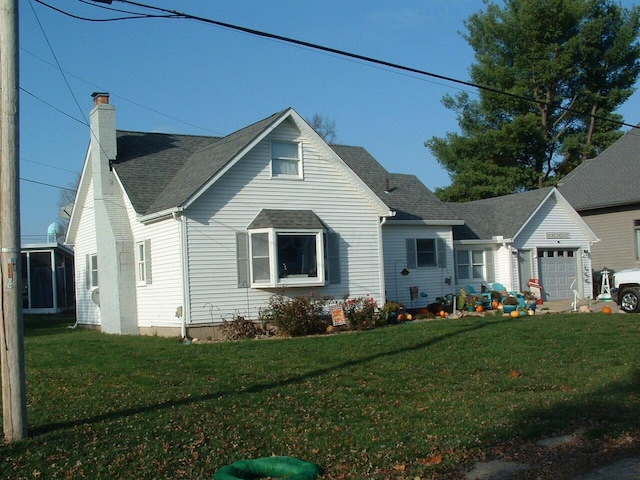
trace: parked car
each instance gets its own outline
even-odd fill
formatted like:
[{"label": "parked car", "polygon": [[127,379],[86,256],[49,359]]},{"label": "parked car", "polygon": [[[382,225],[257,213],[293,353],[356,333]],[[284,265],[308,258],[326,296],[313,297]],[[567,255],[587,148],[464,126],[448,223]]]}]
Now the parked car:
[{"label": "parked car", "polygon": [[613,275],[613,287],[611,291],[612,300],[616,302],[622,310],[628,313],[640,313],[640,268],[624,270],[617,272]]}]

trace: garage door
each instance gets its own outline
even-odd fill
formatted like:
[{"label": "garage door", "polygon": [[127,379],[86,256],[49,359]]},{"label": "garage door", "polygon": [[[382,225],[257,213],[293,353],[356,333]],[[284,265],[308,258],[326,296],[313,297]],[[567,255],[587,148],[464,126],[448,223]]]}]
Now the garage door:
[{"label": "garage door", "polygon": [[[573,298],[571,283],[577,278],[577,258],[576,251],[572,249],[538,249],[539,270],[543,289],[544,299],[548,301],[568,299]],[[575,284],[573,288],[577,288]]]}]

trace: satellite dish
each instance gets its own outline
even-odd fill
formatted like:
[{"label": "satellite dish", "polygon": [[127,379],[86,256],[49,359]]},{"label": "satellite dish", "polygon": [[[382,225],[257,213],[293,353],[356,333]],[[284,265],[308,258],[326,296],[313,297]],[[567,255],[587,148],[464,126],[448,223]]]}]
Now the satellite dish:
[{"label": "satellite dish", "polygon": [[91,294],[91,298],[92,302],[98,306],[100,306],[100,300],[99,289],[94,289]]}]

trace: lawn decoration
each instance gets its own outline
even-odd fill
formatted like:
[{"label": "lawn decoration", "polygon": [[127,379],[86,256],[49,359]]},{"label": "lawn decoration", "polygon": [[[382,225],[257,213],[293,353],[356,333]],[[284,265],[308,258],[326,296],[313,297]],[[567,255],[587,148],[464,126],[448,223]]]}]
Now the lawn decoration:
[{"label": "lawn decoration", "polygon": [[321,469],[317,465],[291,457],[281,456],[273,456],[254,459],[237,461],[218,470],[214,475],[213,480],[231,480],[256,479],[274,477],[291,480],[314,480],[322,473]]},{"label": "lawn decoration", "polygon": [[601,313],[607,314],[611,314],[612,312],[612,310],[610,306],[605,306],[601,308]]}]

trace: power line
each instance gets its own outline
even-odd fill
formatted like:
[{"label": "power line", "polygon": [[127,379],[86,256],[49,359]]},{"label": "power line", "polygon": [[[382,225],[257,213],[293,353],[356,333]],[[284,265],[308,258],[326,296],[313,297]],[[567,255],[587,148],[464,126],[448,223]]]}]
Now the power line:
[{"label": "power line", "polygon": [[[575,110],[569,107],[565,107],[525,96],[498,89],[490,86],[478,84],[431,72],[350,52],[292,38],[232,24],[198,16],[128,0],[115,0],[138,7],[163,12],[168,14],[165,18],[190,19],[268,39],[281,41],[287,43],[362,61],[369,63],[450,82],[536,104],[556,108],[565,112],[608,122],[627,127],[636,128],[636,125],[589,113]],[[95,2],[112,4],[112,0],[91,0]],[[35,0],[45,5],[41,0]]]},{"label": "power line", "polygon": [[23,181],[27,182],[41,185],[59,189],[69,191],[75,193],[76,193],[76,190],[74,189],[69,188],[42,182],[37,181],[20,177],[20,180]]}]

